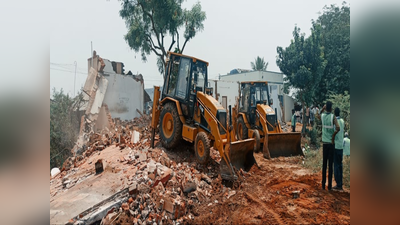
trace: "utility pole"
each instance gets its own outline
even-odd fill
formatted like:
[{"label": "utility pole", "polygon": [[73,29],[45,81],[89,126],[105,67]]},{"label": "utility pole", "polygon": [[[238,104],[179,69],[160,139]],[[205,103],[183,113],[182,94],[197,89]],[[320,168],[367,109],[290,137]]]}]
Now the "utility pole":
[{"label": "utility pole", "polygon": [[76,75],[77,63],[78,62],[74,61],[75,69],[74,83],[74,96],[73,94],[74,98],[76,94],[75,90],[76,80]]}]

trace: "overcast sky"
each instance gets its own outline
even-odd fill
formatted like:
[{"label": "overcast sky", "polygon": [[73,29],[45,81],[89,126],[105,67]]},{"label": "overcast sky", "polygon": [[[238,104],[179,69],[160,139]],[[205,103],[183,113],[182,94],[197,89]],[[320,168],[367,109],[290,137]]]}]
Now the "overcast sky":
[{"label": "overcast sky", "polygon": [[[220,74],[225,74],[235,68],[250,69],[250,63],[257,56],[263,57],[269,64],[267,69],[271,71],[280,71],[276,63],[276,46],[288,46],[292,37],[292,32],[296,24],[308,37],[310,33],[311,19],[317,19],[324,6],[334,4],[341,5],[343,0],[279,0],[229,1],[201,0],[202,10],[206,12],[207,18],[204,23],[204,30],[196,35],[196,37],[187,43],[183,54],[191,55],[209,62],[209,78],[214,79]],[[71,0],[67,1],[52,1],[50,27],[50,90],[57,89],[73,95],[74,85],[74,62],[77,61],[76,88],[77,93],[84,84],[87,74],[87,60],[91,55],[91,42],[98,55],[106,59],[123,62],[125,66],[125,72],[131,70],[134,74],[141,73],[144,77],[146,89],[156,85],[162,85],[162,78],[157,69],[155,55],[150,55],[146,63],[141,61],[140,53],[136,53],[130,49],[124,39],[127,30],[124,20],[118,15],[121,5],[120,1],[114,0]],[[183,3],[183,8],[191,8],[197,0],[188,0]]]}]

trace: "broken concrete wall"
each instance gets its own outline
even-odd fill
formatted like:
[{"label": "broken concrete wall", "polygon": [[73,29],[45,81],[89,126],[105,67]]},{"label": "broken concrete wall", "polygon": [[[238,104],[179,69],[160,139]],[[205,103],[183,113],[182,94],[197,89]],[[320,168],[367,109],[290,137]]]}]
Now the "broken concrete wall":
[{"label": "broken concrete wall", "polygon": [[143,83],[134,80],[132,76],[128,75],[114,74],[106,77],[109,82],[109,86],[106,94],[104,99],[104,103],[106,103],[113,118],[119,117],[122,120],[131,120],[136,117],[140,116],[136,110],[137,109],[142,112],[144,104],[143,100],[144,94],[144,87]]},{"label": "broken concrete wall", "polygon": [[104,103],[108,105],[109,111],[111,114],[112,118],[119,118],[122,120],[131,120],[136,117],[140,116],[136,110],[143,112],[144,102],[144,86],[143,79],[137,76],[120,74],[116,73],[113,69],[112,63],[108,60],[104,59],[105,66],[104,68],[103,77],[108,80],[108,84],[107,91],[104,98]]},{"label": "broken concrete wall", "polygon": [[104,106],[102,106],[99,112],[99,113],[95,126],[94,131],[97,132],[102,130],[106,128],[110,129],[110,124],[107,117],[106,107]]},{"label": "broken concrete wall", "polygon": [[130,71],[128,76],[124,74],[124,64],[120,62],[114,62],[102,58],[94,51],[92,57],[88,59],[88,76],[83,88],[85,104],[80,110],[85,110],[85,113],[81,120],[84,124],[81,125],[78,139],[72,151],[75,154],[80,154],[86,150],[86,144],[90,135],[101,129],[114,127],[110,122],[112,118],[119,118],[122,120],[131,120],[141,115],[137,111],[143,112],[144,104],[144,87],[142,75],[133,75]]}]

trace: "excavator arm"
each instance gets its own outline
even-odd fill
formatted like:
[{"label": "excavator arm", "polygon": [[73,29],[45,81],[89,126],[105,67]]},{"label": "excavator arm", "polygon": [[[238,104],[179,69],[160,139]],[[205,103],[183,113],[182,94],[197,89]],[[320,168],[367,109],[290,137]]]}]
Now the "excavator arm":
[{"label": "excavator arm", "polygon": [[[230,159],[229,154],[226,154],[226,152],[224,148],[223,138],[221,136],[220,131],[219,133],[218,123],[220,123],[218,120],[211,112],[204,102],[202,102],[198,97],[198,102],[204,109],[204,117],[206,120],[209,126],[211,134],[214,138],[214,147],[216,147],[226,165],[229,165],[229,171],[231,176],[234,177],[235,175]],[[225,144],[225,148],[229,149],[229,133],[230,132],[225,132],[228,133],[228,141],[226,145]]]},{"label": "excavator arm", "polygon": [[[223,179],[229,180],[233,180],[238,179],[233,168],[239,169],[244,168],[242,169],[248,170],[256,162],[253,155],[254,149],[255,151],[256,142],[253,138],[244,140],[234,141],[237,139],[234,137],[235,133],[232,126],[229,126],[228,129],[225,129],[220,122],[213,113],[211,109],[207,106],[211,104],[210,102],[205,102],[207,98],[204,98],[203,94],[198,93],[197,101],[204,109],[204,117],[208,124],[210,132],[214,139],[214,146],[219,152],[222,159],[220,165],[220,172]],[[222,136],[219,131],[219,127],[222,127],[227,135],[226,141]],[[231,109],[229,113],[232,113]]]}]

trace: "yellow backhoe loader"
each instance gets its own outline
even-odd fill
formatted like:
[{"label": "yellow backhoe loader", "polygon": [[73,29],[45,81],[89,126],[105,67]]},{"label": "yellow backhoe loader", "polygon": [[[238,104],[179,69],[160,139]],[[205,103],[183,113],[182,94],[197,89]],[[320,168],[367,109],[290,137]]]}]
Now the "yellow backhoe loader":
[{"label": "yellow backhoe loader", "polygon": [[247,139],[248,137],[252,137],[256,139],[257,152],[262,144],[264,158],[283,156],[304,155],[301,149],[301,133],[295,132],[286,133],[282,131],[281,126],[277,118],[276,109],[272,110],[272,100],[269,96],[268,82],[242,82],[240,85],[240,92],[239,101],[233,109],[234,126],[238,137],[238,139]]},{"label": "yellow backhoe loader", "polygon": [[237,141],[232,124],[232,117],[230,117],[230,126],[227,122],[227,110],[222,107],[217,100],[212,97],[212,88],[207,88],[208,80],[208,74],[207,72],[208,62],[192,57],[176,53],[168,52],[166,62],[163,90],[161,92],[159,87],[155,86],[154,91],[152,118],[152,134],[151,147],[154,147],[154,137],[157,129],[159,132],[160,140],[163,146],[168,149],[174,149],[183,140],[193,143],[196,157],[199,163],[206,164],[210,159],[210,148],[212,147],[217,150],[221,156],[220,171],[222,178],[228,180],[236,180],[237,176],[234,168],[248,170],[255,162],[253,154],[256,146],[256,142],[253,138]]}]

